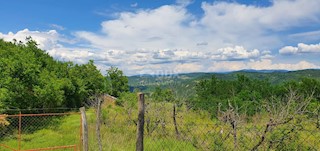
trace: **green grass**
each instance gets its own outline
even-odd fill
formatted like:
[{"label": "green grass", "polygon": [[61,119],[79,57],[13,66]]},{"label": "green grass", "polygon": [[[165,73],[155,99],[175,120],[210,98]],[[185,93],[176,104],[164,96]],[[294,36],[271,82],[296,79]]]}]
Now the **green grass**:
[{"label": "green grass", "polygon": [[[60,146],[78,145],[80,142],[80,118],[79,114],[71,114],[73,115],[64,116],[59,118],[57,117],[46,117],[51,119],[51,124],[46,126],[40,125],[36,122],[28,123],[28,125],[32,124],[32,127],[42,127],[41,129],[35,130],[30,131],[30,127],[26,126],[22,127],[21,144],[21,150],[34,149],[51,147]],[[18,140],[19,136],[17,131],[14,131],[11,137],[3,139],[0,144],[4,144],[18,150]],[[43,116],[37,118],[47,118]],[[29,118],[27,117],[21,117],[24,118]],[[74,150],[70,148],[69,150]]]},{"label": "green grass", "polygon": [[[175,129],[172,118],[172,103],[166,103],[160,104],[151,103],[146,107],[145,126],[144,147],[146,151],[169,151],[173,150],[180,151],[189,150],[187,151],[202,150],[234,150],[234,140],[230,124],[222,122],[216,119],[210,119],[210,114],[204,111],[197,111],[189,110],[184,106],[178,108],[177,113],[177,119],[179,135],[175,134]],[[109,105],[103,109],[103,121],[101,124],[101,138],[104,151],[112,150],[113,151],[126,151],[135,150],[136,132],[136,126],[135,124],[137,112],[135,109],[130,110],[126,107],[113,106]],[[79,144],[80,119],[79,115],[75,114],[52,119],[51,123],[22,135],[22,140],[21,145],[22,149],[27,149]],[[320,148],[320,130],[316,128],[315,124],[309,121],[313,120],[305,116],[301,116],[302,122],[299,123],[302,127],[293,132],[292,135],[284,140],[282,144],[278,144],[272,148],[268,149],[270,140],[276,140],[288,131],[288,125],[283,125],[273,128],[266,136],[266,140],[259,148],[259,150],[317,150]],[[237,142],[238,146],[237,150],[250,150],[260,140],[261,134],[264,130],[268,118],[264,114],[254,116],[249,122],[241,121],[237,129]],[[87,113],[89,133],[89,151],[96,151],[98,147],[96,135],[96,119],[94,109],[88,109]],[[17,135],[14,136],[3,139],[0,143],[17,149]],[[129,116],[128,111],[131,111],[131,117]],[[160,120],[160,124],[155,124]],[[300,121],[291,121],[295,123]],[[73,148],[68,149],[73,151]],[[1,151],[5,149],[0,148]]]}]

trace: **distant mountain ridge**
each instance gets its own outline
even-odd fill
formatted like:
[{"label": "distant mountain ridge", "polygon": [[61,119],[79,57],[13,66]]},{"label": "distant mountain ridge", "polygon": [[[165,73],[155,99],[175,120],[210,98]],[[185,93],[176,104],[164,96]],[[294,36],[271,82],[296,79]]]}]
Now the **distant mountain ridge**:
[{"label": "distant mountain ridge", "polygon": [[244,75],[250,78],[261,79],[268,79],[272,84],[276,84],[291,80],[297,80],[302,77],[306,77],[318,79],[320,80],[320,69],[311,69],[291,71],[287,70],[260,70],[246,69],[244,70],[235,71],[229,72],[222,72],[218,73],[216,72],[208,73],[204,72],[186,73],[175,74],[161,75],[147,75],[149,74],[130,76],[128,77],[129,81],[129,85],[131,88],[131,90],[135,88],[139,88],[144,91],[153,90],[156,86],[165,87],[172,87],[174,84],[177,88],[187,86],[191,87],[195,85],[199,80],[204,79],[211,78],[213,75],[220,79],[231,80],[236,79],[238,74]]},{"label": "distant mountain ridge", "polygon": [[279,73],[296,72],[313,71],[319,71],[320,73],[320,69],[313,69],[295,70],[265,70],[247,69],[243,69],[241,70],[230,71],[214,72],[194,72],[184,73],[166,74],[146,74],[136,75],[128,76],[129,78],[132,77],[141,77],[158,76],[171,76],[184,75],[201,74],[229,74],[242,72],[255,73]]},{"label": "distant mountain ridge", "polygon": [[[249,69],[245,69],[243,70],[238,70],[241,71],[246,72],[250,72],[265,73],[270,73],[277,72],[281,72],[286,73],[284,72],[289,72],[289,70],[261,70]],[[237,72],[236,70],[235,72]]]}]

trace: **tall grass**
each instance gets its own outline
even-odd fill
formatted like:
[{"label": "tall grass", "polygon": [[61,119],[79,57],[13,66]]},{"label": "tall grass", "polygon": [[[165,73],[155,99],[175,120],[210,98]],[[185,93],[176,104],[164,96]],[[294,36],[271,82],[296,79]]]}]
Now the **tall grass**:
[{"label": "tall grass", "polygon": [[[237,138],[234,138],[232,126],[228,123],[223,122],[217,119],[211,119],[210,113],[203,111],[195,111],[183,106],[179,107],[177,111],[177,122],[178,134],[176,133],[172,115],[172,103],[150,103],[146,106],[144,146],[145,150],[157,151],[170,150],[182,151],[187,150],[248,150],[252,149],[254,145],[258,143],[264,130],[266,123],[268,120],[267,116],[263,114],[253,116],[249,121],[240,121],[238,125],[236,134]],[[135,108],[130,108],[111,105],[102,108],[101,136],[103,151],[122,151],[135,150],[137,112]],[[79,135],[80,129],[80,116],[76,114],[70,115],[52,119],[51,123],[39,129],[26,133],[22,133],[21,144],[21,149],[41,148],[68,145],[78,145],[78,150],[80,141]],[[266,136],[266,140],[259,148],[259,150],[319,150],[320,146],[320,131],[308,116],[301,115],[300,117],[288,124],[294,124],[299,122],[300,127],[292,132],[286,128],[291,125],[281,125],[271,130]],[[90,151],[96,151],[98,148],[96,133],[96,117],[94,109],[88,109],[87,113],[89,133],[89,147]],[[18,147],[17,140],[18,138],[17,131],[13,131],[13,136],[4,138],[0,142],[2,144],[16,148]],[[283,138],[284,134],[291,132],[287,137]],[[73,150],[73,148],[69,148],[64,150]],[[280,140],[283,143],[275,143]],[[1,151],[5,149],[0,147]],[[269,143],[274,140],[273,144]],[[38,123],[31,123],[35,125]]]}]

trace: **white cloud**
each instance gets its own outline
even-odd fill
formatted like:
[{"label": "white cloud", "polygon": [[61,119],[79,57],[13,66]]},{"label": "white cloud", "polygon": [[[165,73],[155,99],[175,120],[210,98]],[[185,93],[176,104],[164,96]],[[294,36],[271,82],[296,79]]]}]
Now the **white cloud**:
[{"label": "white cloud", "polygon": [[280,49],[279,52],[280,54],[285,55],[289,55],[303,53],[320,53],[320,43],[318,44],[309,44],[299,43],[297,47],[290,46],[286,46]]},{"label": "white cloud", "polygon": [[279,50],[279,53],[285,55],[296,54],[298,52],[298,48],[296,47],[290,46],[286,46],[282,48]]},{"label": "white cloud", "polygon": [[313,68],[311,69],[320,68],[320,66],[310,62],[306,61],[303,60],[295,63],[273,63],[272,60],[266,59],[263,60],[255,62],[251,62],[247,63],[247,67],[248,65],[249,69],[264,70],[264,69],[271,70],[277,69],[278,70],[295,70],[308,69]]},{"label": "white cloud", "polygon": [[312,69],[319,69],[320,67],[320,66],[310,62],[306,61],[301,61],[294,63],[273,63],[272,60],[268,59],[261,59],[263,60],[249,62],[239,61],[232,62],[224,61],[218,62],[214,62],[210,68],[208,70],[212,72],[231,71],[241,70],[246,69],[265,70],[293,70]]},{"label": "white cloud", "polygon": [[59,30],[65,30],[65,27],[64,27],[60,25],[54,24],[52,24],[48,25],[52,28]]},{"label": "white cloud", "polygon": [[[294,69],[319,67],[314,62],[302,61],[294,64],[274,63],[280,62],[272,51],[287,43],[278,32],[285,33],[296,28],[319,25],[320,21],[320,0],[273,0],[271,6],[262,7],[217,1],[212,3],[203,2],[201,8],[204,13],[200,18],[189,12],[186,6],[191,4],[193,0],[176,0],[176,5],[166,5],[153,9],[139,9],[134,12],[119,12],[112,14],[114,19],[101,22],[101,32],[76,31],[73,37],[66,38],[55,30],[45,31],[30,31],[26,29],[16,33],[0,34],[0,38],[7,40],[17,39],[21,40],[30,35],[40,44],[40,48],[47,50],[49,54],[61,60],[83,63],[90,59],[95,60],[99,69],[104,70],[113,65],[117,66],[128,74],[136,74],[144,72],[152,72],[157,73],[162,70],[173,72],[204,71],[226,71],[250,68],[262,69],[271,67],[277,69],[283,68]],[[319,52],[319,44],[310,45],[301,43],[296,46],[287,46],[279,49],[280,54],[314,53]],[[52,28],[59,29],[58,25]],[[67,46],[62,43],[72,44]],[[319,34],[313,32],[308,34]],[[293,36],[300,36],[305,34],[301,34]]]},{"label": "white cloud", "polygon": [[[281,1],[275,0],[271,6],[265,7],[259,7],[251,5],[245,5],[236,3],[218,2],[211,3],[203,2],[202,7],[204,14],[202,18],[197,18],[185,8],[178,5],[166,5],[154,9],[140,10],[133,12],[119,12],[117,17],[113,20],[108,20],[101,23],[102,28],[101,33],[98,34],[86,31],[80,31],[75,34],[79,37],[86,40],[92,44],[92,46],[106,49],[120,49],[124,50],[145,49],[153,50],[164,49],[183,49],[207,51],[217,50],[220,48],[241,45],[251,49],[259,48],[262,49],[272,49],[284,44],[280,37],[275,33],[278,31],[283,31],[298,27],[312,25],[312,23],[319,23],[320,19],[320,10],[316,7],[320,5],[320,1],[316,0],[304,1],[306,0],[283,0]],[[191,0],[177,0],[178,4],[184,3],[189,4]]]},{"label": "white cloud", "polygon": [[261,57],[259,58],[264,59],[270,59],[274,58],[274,55],[272,55],[272,52],[268,50],[264,50],[263,52],[262,50]]},{"label": "white cloud", "polygon": [[203,65],[196,63],[180,63],[182,64],[177,64],[174,68],[174,72],[177,73],[181,73],[200,72],[204,70],[203,67]]},{"label": "white cloud", "polygon": [[235,71],[243,69],[246,69],[246,66],[244,62],[242,61],[232,61],[234,62],[226,61],[215,61],[215,63],[214,61],[210,67],[209,65],[207,72],[222,72]]},{"label": "white cloud", "polygon": [[203,2],[202,7],[205,12],[205,15],[201,21],[203,24],[208,25],[213,28],[223,29],[229,32],[233,32],[252,31],[250,32],[260,31],[262,29],[270,29],[278,31],[280,30],[284,30],[289,27],[305,25],[311,22],[320,22],[319,18],[320,10],[317,8],[320,4],[320,0],[307,0],[309,1],[301,0],[273,0],[273,5],[266,7],[258,7],[250,5],[245,5],[236,3],[218,2],[211,3]]},{"label": "white cloud", "polygon": [[260,51],[256,49],[249,51],[244,48],[245,47],[239,46],[235,46],[234,48],[230,47],[222,48],[218,49],[218,54],[213,55],[211,58],[215,60],[230,60],[228,61],[236,60],[240,60],[255,59],[260,57]]},{"label": "white cloud", "polygon": [[39,48],[48,50],[54,48],[57,44],[58,38],[59,40],[59,35],[56,30],[52,30],[44,32],[36,31],[31,31],[27,29],[23,29],[25,30],[18,31],[17,33],[8,32],[10,33],[6,34],[0,33],[0,38],[1,38],[7,41],[11,41],[14,39],[16,39],[18,41],[25,42],[26,38],[30,36],[32,36],[32,39],[36,41],[39,45]]},{"label": "white cloud", "polygon": [[310,44],[310,45],[302,43],[299,43],[298,46],[299,52],[304,53],[320,53],[320,43],[318,44]]},{"label": "white cloud", "polygon": [[94,49],[90,49],[81,47],[66,47],[61,44],[63,43],[74,44],[75,42],[76,41],[72,40],[66,38],[55,30],[43,31],[30,31],[29,29],[25,29],[14,33],[10,32],[6,34],[0,33],[0,38],[5,40],[6,41],[12,41],[15,39],[24,43],[26,42],[26,37],[30,37],[37,42],[39,48],[44,50],[46,51],[52,56],[57,59],[65,61],[74,61],[78,63],[85,63],[90,59],[101,57],[101,55],[97,52],[93,52]]},{"label": "white cloud", "polygon": [[119,14],[118,19],[105,21],[101,23],[102,27],[101,34],[97,34],[85,31],[75,33],[78,37],[88,41],[94,46],[96,46],[102,49],[121,49],[125,50],[146,49],[150,50],[167,49],[172,49],[179,48],[184,45],[186,49],[190,46],[196,47],[196,43],[194,42],[188,44],[188,39],[194,35],[190,31],[195,30],[181,24],[185,23],[192,18],[187,12],[184,8],[174,6],[165,5],[153,10],[142,10],[135,13],[129,12],[123,12]]}]

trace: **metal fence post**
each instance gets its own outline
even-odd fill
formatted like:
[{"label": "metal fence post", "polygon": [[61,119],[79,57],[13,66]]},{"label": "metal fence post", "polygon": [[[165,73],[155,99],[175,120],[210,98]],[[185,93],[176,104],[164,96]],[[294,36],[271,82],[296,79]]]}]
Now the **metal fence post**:
[{"label": "metal fence post", "polygon": [[18,131],[19,135],[18,146],[18,150],[20,151],[21,149],[21,134],[22,120],[22,115],[20,111],[19,116],[19,131],[18,129],[19,133]]},{"label": "metal fence post", "polygon": [[144,148],[143,143],[144,127],[144,94],[142,93],[138,93],[138,115],[137,130],[137,134],[136,147],[136,151],[141,151],[145,150],[142,148]]},{"label": "metal fence post", "polygon": [[85,109],[86,108],[82,107],[80,108],[82,123],[82,132],[83,136],[82,134],[83,151],[88,151],[88,128],[86,116]]}]

